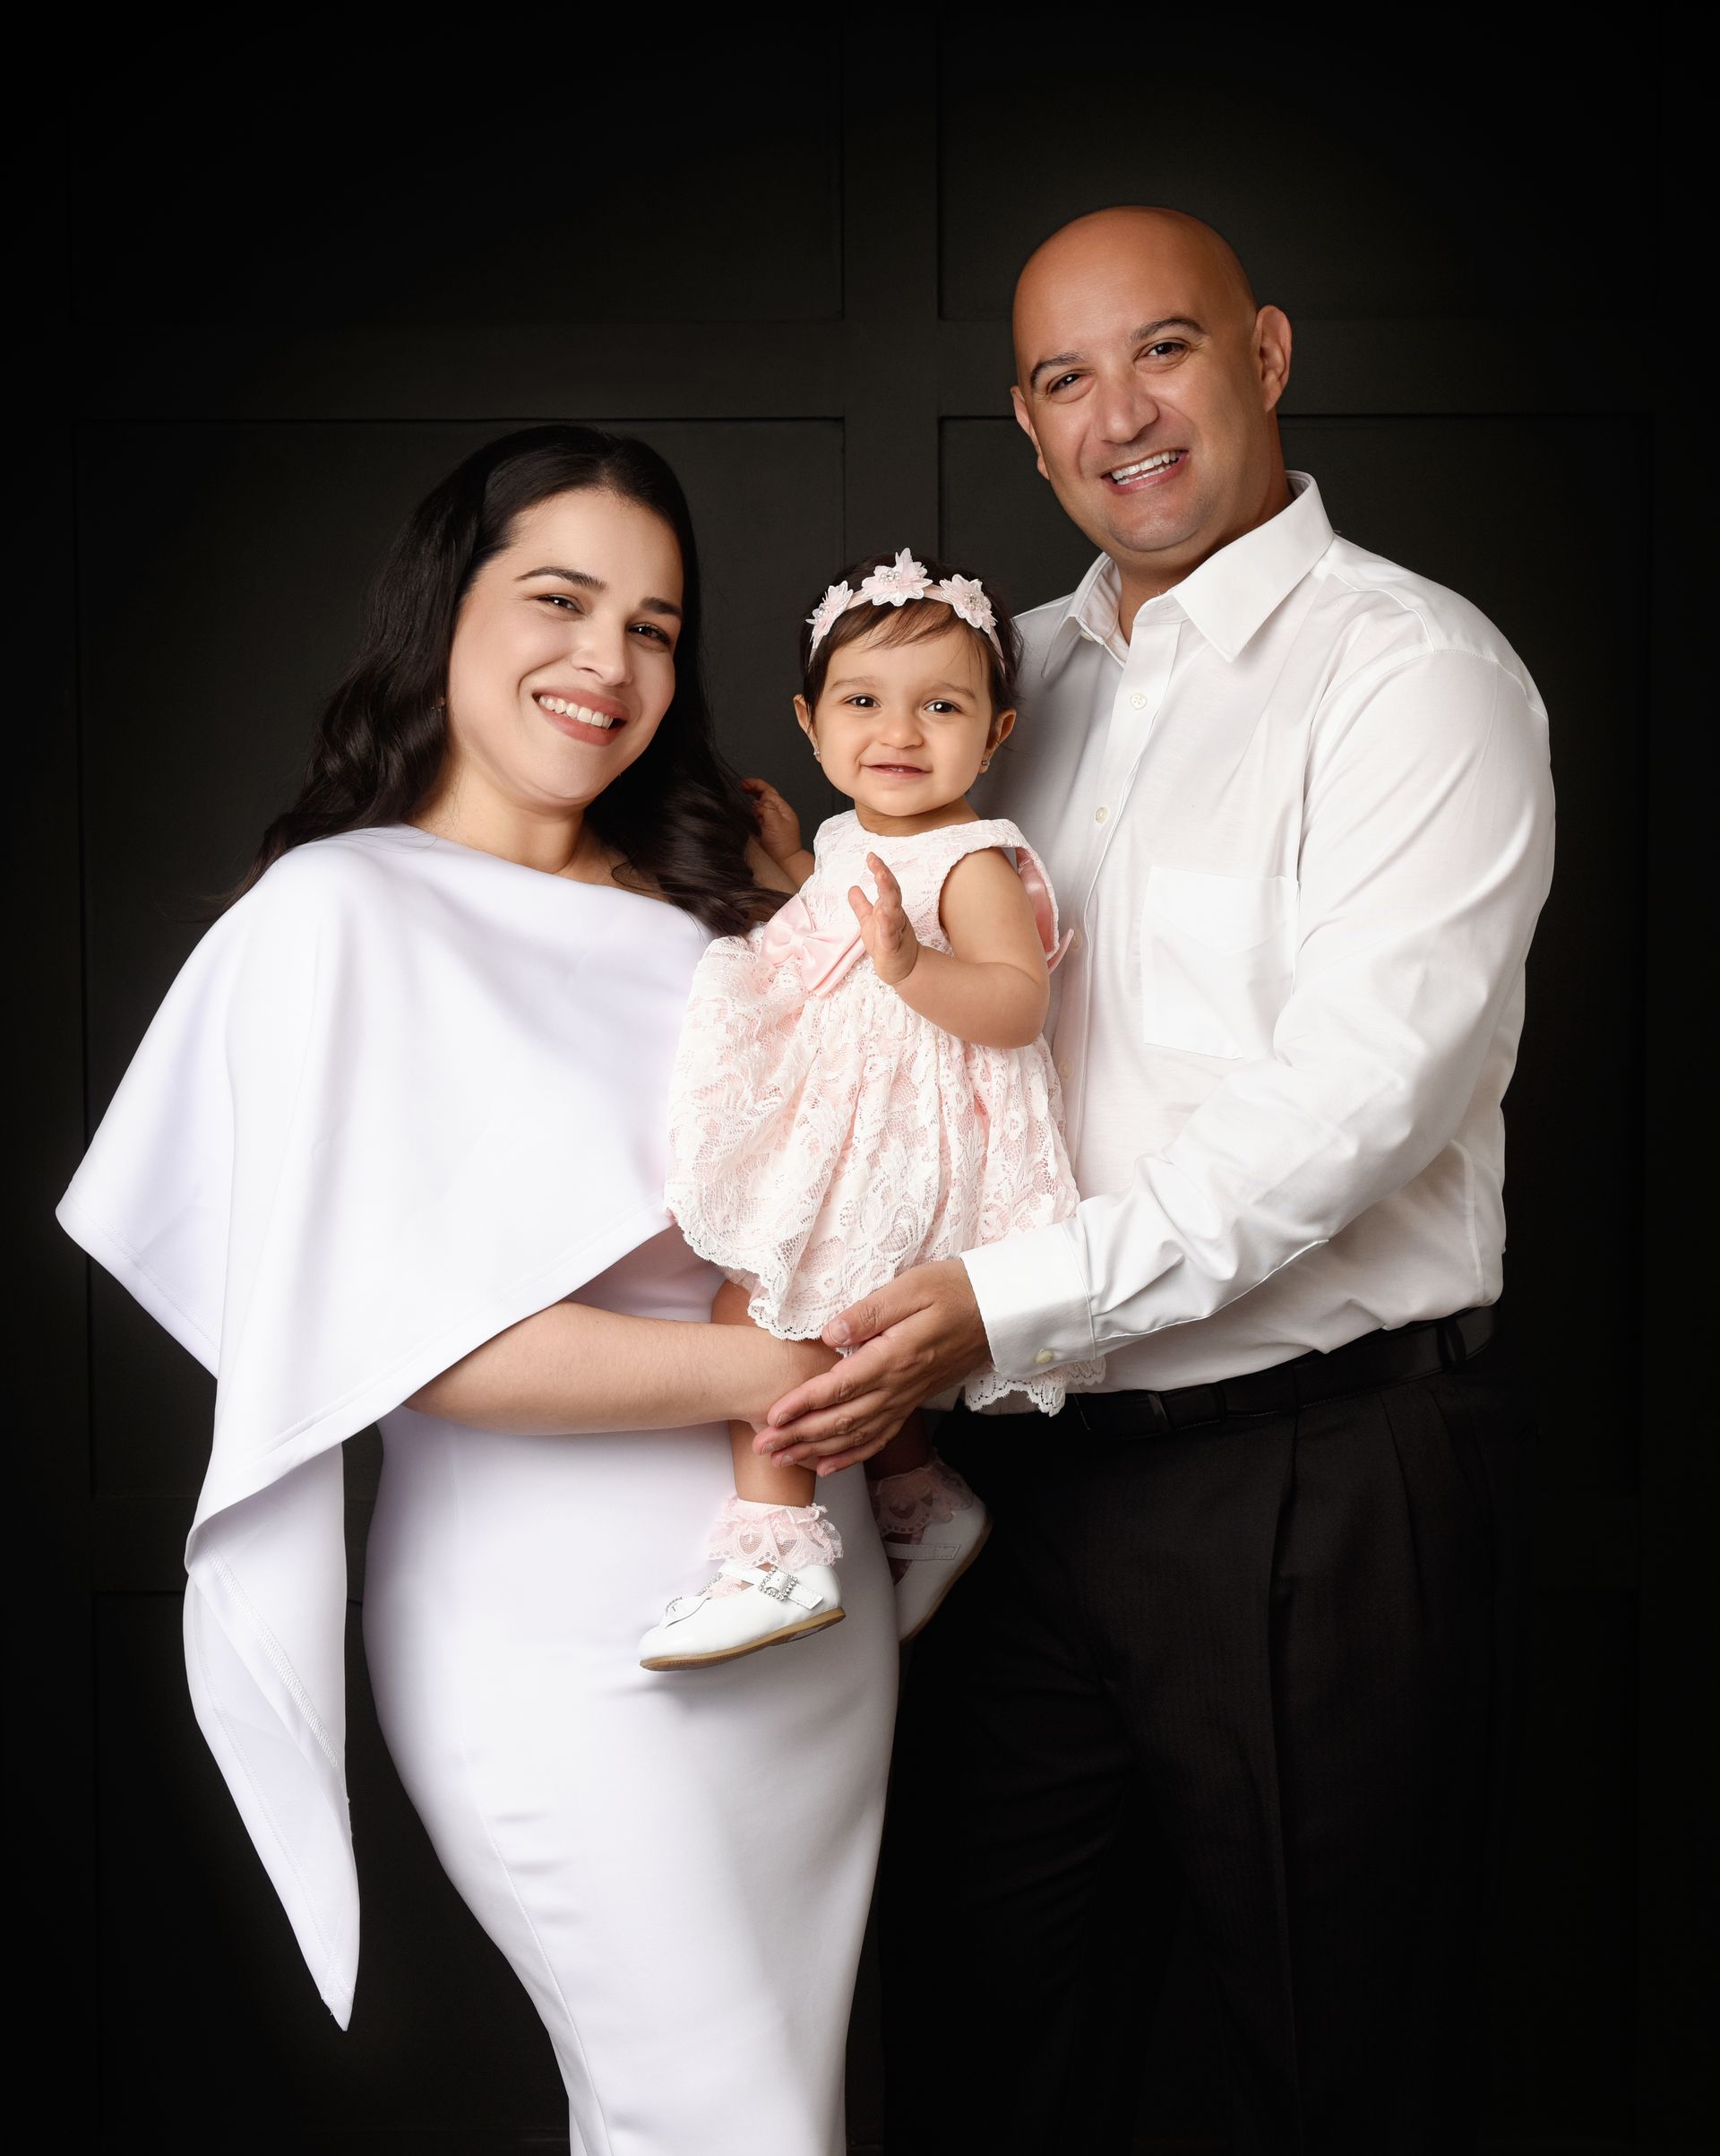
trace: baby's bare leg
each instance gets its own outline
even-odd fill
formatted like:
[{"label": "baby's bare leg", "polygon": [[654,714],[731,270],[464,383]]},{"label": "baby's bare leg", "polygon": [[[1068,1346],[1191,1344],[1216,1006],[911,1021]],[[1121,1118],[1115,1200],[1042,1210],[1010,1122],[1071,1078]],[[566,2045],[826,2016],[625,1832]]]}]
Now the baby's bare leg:
[{"label": "baby's bare leg", "polygon": [[[754,1427],[738,1420],[729,1425],[736,1495],[748,1501],[802,1508],[815,1502],[816,1478],[812,1469],[795,1465],[782,1466],[753,1450]],[[712,1322],[719,1324],[750,1324],[747,1290],[731,1281],[726,1281],[717,1295],[712,1308]]]},{"label": "baby's bare leg", "polygon": [[926,1419],[922,1411],[916,1410],[908,1417],[894,1437],[864,1463],[867,1479],[875,1481],[925,1466],[933,1456]]}]

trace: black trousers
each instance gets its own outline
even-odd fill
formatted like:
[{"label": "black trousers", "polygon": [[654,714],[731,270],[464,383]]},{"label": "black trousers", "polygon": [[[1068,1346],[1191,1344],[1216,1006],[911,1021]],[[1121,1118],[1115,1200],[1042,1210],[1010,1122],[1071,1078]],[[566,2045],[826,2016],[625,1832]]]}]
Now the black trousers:
[{"label": "black trousers", "polygon": [[988,1547],[913,1651],[907,1678],[882,1886],[888,2154],[1123,2156],[1153,2103],[1140,2070],[1174,1916],[1184,1896],[1221,1996],[1234,2145],[1240,2151],[1448,2155],[1473,2145],[1476,2129],[1476,1963],[1495,1873],[1517,1709],[1521,1570],[1518,1460],[1527,1416],[1499,1343],[1459,1367],[1301,1409],[1139,1438],[1096,1439],[1073,1419],[948,1418],[939,1444],[987,1499],[997,1522]]}]

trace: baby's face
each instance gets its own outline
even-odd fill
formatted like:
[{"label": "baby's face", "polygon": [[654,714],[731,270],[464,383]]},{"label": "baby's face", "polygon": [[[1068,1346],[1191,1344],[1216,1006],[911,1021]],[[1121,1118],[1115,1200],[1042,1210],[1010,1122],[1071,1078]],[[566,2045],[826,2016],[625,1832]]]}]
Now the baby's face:
[{"label": "baby's face", "polygon": [[993,711],[987,668],[974,636],[953,620],[947,632],[893,645],[863,635],[836,652],[814,711],[796,699],[801,723],[817,746],[824,772],[839,790],[854,798],[865,827],[885,833],[908,833],[941,821],[939,813],[962,798],[1014,716]]}]

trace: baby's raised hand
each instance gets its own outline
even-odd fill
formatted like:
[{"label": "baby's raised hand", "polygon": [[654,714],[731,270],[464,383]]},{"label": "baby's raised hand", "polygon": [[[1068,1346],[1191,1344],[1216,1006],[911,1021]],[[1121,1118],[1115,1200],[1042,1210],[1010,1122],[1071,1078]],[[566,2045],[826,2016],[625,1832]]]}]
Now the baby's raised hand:
[{"label": "baby's raised hand", "polygon": [[874,875],[878,895],[874,901],[856,884],[847,894],[859,924],[860,935],[879,977],[891,985],[900,984],[913,970],[921,948],[903,907],[899,884],[883,862],[875,855],[868,853],[867,863]]},{"label": "baby's raised hand", "polygon": [[768,781],[758,778],[744,778],[740,783],[744,792],[750,797],[761,847],[771,859],[785,867],[802,849],[801,825],[796,813],[784,797]]}]

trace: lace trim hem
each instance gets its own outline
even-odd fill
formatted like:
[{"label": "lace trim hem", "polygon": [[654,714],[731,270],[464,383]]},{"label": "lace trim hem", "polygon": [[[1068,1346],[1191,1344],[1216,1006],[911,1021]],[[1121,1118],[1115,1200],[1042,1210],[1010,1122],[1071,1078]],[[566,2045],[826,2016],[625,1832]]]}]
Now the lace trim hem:
[{"label": "lace trim hem", "polygon": [[722,1270],[729,1282],[745,1289],[749,1294],[748,1320],[774,1338],[788,1341],[821,1340],[824,1325],[847,1305],[838,1303],[826,1316],[786,1323],[770,1306],[770,1299],[758,1272],[746,1266],[714,1231],[699,1220],[679,1211],[672,1194],[668,1210],[684,1240],[697,1256]]},{"label": "lace trim hem", "polygon": [[1095,1385],[1103,1376],[1105,1366],[1102,1360],[1063,1365],[1039,1377],[1017,1381],[990,1368],[976,1373],[964,1385],[962,1398],[969,1410],[979,1410],[1012,1396],[1024,1396],[1036,1410],[1051,1415],[1061,1411],[1069,1391]]}]

